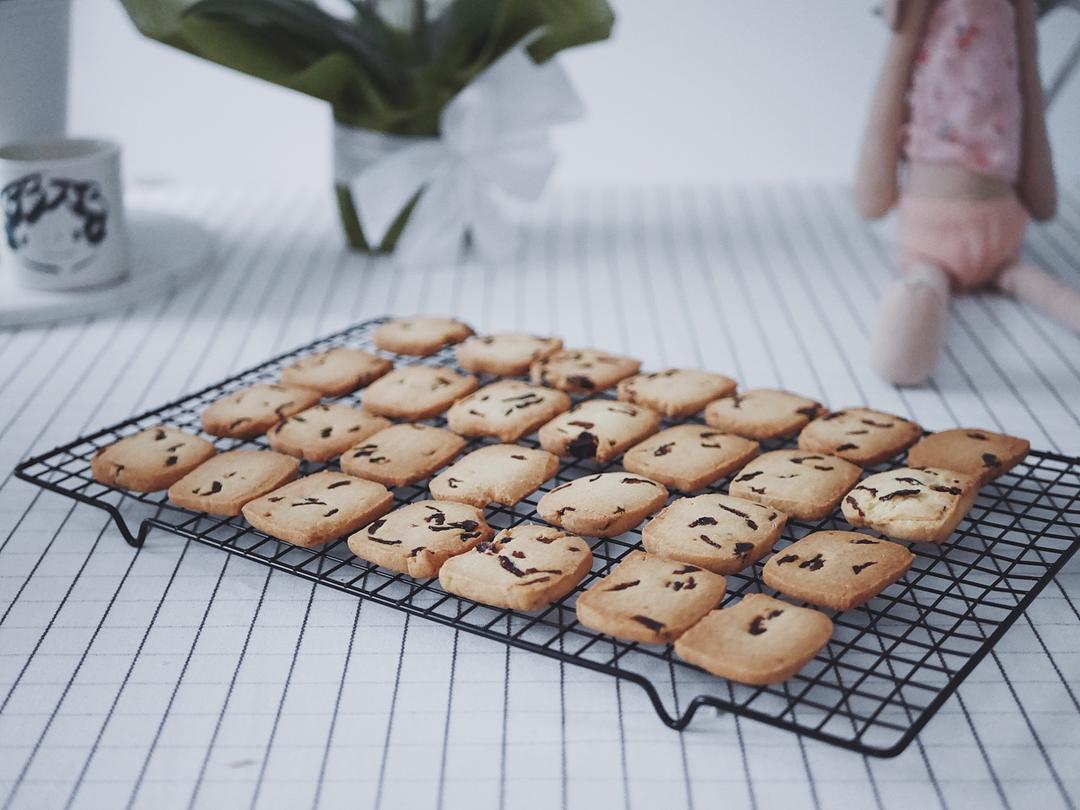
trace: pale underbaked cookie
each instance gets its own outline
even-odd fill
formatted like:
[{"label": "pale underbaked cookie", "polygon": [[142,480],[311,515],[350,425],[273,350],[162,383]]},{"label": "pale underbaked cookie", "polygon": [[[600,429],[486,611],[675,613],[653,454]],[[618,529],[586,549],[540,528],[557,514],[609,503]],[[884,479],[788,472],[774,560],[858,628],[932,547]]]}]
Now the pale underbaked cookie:
[{"label": "pale underbaked cookie", "polygon": [[764,594],[754,593],[744,597],[734,606],[709,613],[679,638],[674,645],[675,651],[682,659],[720,677],[750,685],[765,685],[783,681],[793,676],[807,664],[830,641],[833,625],[829,618],[817,610],[796,606]]},{"label": "pale underbaked cookie", "polygon": [[556,417],[539,429],[539,439],[543,448],[557,455],[584,458],[596,458],[600,463],[616,458],[626,449],[655,431],[660,423],[660,416],[648,408],[606,399],[584,401],[568,412]]},{"label": "pale underbaked cookie", "polygon": [[900,468],[869,476],[847,494],[843,502],[843,513],[848,522],[854,527],[871,527],[892,538],[921,542],[941,543],[946,540],[970,509],[978,493],[978,478],[964,474],[935,468]]},{"label": "pale underbaked cookie", "polygon": [[722,374],[692,369],[670,369],[665,371],[636,375],[618,383],[617,395],[620,400],[648,407],[669,418],[687,416],[699,412],[711,401],[731,395],[736,389],[736,381]]},{"label": "pale underbaked cookie", "polygon": [[276,538],[304,547],[314,547],[354,531],[388,512],[392,506],[393,496],[383,485],[333,471],[323,471],[294,481],[244,505],[242,512],[245,519],[257,529]]},{"label": "pale underbaked cookie", "polygon": [[343,404],[320,404],[292,416],[278,424],[268,432],[269,445],[275,450],[312,461],[325,461],[338,455],[372,434],[389,426],[389,420]]},{"label": "pale underbaked cookie", "polygon": [[778,450],[766,453],[753,460],[735,476],[728,489],[731,495],[775,507],[792,517],[807,520],[816,520],[829,515],[862,473],[858,466],[833,456],[796,450]]},{"label": "pale underbaked cookie", "polygon": [[773,508],[726,495],[711,493],[690,498],[681,498],[674,501],[645,525],[642,532],[643,545],[648,552],[666,558],[694,564],[718,574],[731,574],[757,562],[775,545],[787,520],[786,515]]},{"label": "pale underbaked cookie", "polygon": [[203,411],[201,417],[204,430],[216,436],[239,438],[249,438],[263,434],[280,421],[319,402],[320,396],[318,392],[307,388],[274,384],[258,384],[238,390],[215,401]]},{"label": "pale underbaked cookie", "polygon": [[381,349],[399,354],[419,356],[427,356],[435,353],[445,346],[461,342],[473,334],[472,328],[457,319],[438,317],[417,316],[394,319],[377,327],[372,334],[373,342]]},{"label": "pale underbaked cookie", "polygon": [[482,510],[466,504],[425,500],[403,506],[372,522],[365,528],[349,537],[348,546],[356,556],[392,570],[407,574],[415,578],[430,578],[436,575],[445,561],[456,555],[463,554],[480,543],[491,539],[494,533],[485,520]]},{"label": "pale underbaked cookie", "polygon": [[195,511],[227,516],[239,515],[244,504],[295,479],[299,471],[299,460],[277,452],[239,449],[223,453],[212,458],[173,484],[168,491],[169,500],[179,506]]},{"label": "pale underbaked cookie", "polygon": [[720,604],[726,589],[726,578],[691,564],[660,558],[641,551],[632,551],[606,576],[594,584],[576,599],[577,618],[585,626],[622,639],[648,643],[668,643],[677,638],[708,612]]},{"label": "pale underbaked cookie", "polygon": [[524,333],[501,333],[497,334],[470,337],[456,349],[457,364],[468,371],[505,376],[513,376],[526,374],[534,360],[541,359],[562,348],[563,343],[560,338],[536,336]]},{"label": "pale underbaked cookie", "polygon": [[644,440],[627,451],[622,461],[623,468],[641,474],[684,492],[697,490],[744,466],[749,460],[758,454],[759,444],[755,441],[731,434],[726,434],[711,427],[693,424],[685,424],[666,429]]},{"label": "pale underbaked cookie", "polygon": [[913,467],[929,467],[953,470],[977,477],[982,484],[1005,473],[1025,458],[1030,449],[1030,443],[1024,439],[979,429],[959,428],[939,432],[923,437],[908,452],[907,463]]},{"label": "pale underbaked cookie", "polygon": [[742,393],[711,402],[706,408],[704,417],[707,424],[730,433],[761,441],[793,434],[823,412],[823,407],[817,401],[782,390],[770,389],[752,389]]},{"label": "pale underbaked cookie", "polygon": [[428,488],[437,500],[456,501],[482,507],[494,502],[507,506],[512,506],[537,489],[558,470],[558,459],[548,452],[509,444],[497,444],[482,447],[469,453],[431,480]]},{"label": "pale underbaked cookie", "polygon": [[531,380],[537,384],[542,384],[573,393],[590,394],[610,387],[626,377],[637,373],[640,368],[640,362],[630,358],[590,349],[562,349],[533,362],[530,368]]},{"label": "pale underbaked cookie", "polygon": [[391,361],[361,349],[341,346],[316,354],[307,356],[284,368],[281,375],[282,383],[313,389],[326,396],[341,396],[366,385],[390,371],[394,367]]},{"label": "pale underbaked cookie", "polygon": [[371,384],[364,392],[362,399],[363,406],[372,413],[393,418],[415,420],[433,417],[442,413],[456,400],[473,391],[477,386],[477,378],[471,375],[463,376],[445,368],[425,365],[413,365],[395,369]]},{"label": "pale underbaked cookie", "polygon": [[863,604],[903,576],[913,563],[915,556],[904,546],[860,533],[844,531],[820,531],[809,534],[774,554],[763,567],[763,579],[770,587],[791,597],[836,610],[847,610]]},{"label": "pale underbaked cookie", "polygon": [[666,488],[652,480],[622,472],[609,472],[576,479],[560,485],[543,496],[537,506],[537,513],[547,522],[579,534],[598,537],[614,537],[636,526],[645,518],[657,511],[664,503],[668,495]]},{"label": "pale underbaked cookie", "polygon": [[449,559],[439,571],[439,581],[446,591],[484,604],[529,612],[544,607],[569,593],[591,568],[593,557],[588,544],[579,537],[547,526],[524,524],[503,530],[492,541],[480,543],[471,552]]},{"label": "pale underbaked cookie", "polygon": [[493,436],[504,442],[513,442],[533,431],[570,407],[572,401],[564,392],[515,380],[503,380],[488,385],[457,401],[448,411],[447,418],[450,429],[464,436]]},{"label": "pale underbaked cookie", "polygon": [[391,487],[405,486],[425,478],[451,461],[465,447],[465,440],[448,430],[427,425],[410,423],[393,425],[377,432],[344,452],[339,462],[343,471],[354,476],[378,482]]},{"label": "pale underbaked cookie", "polygon": [[866,408],[853,408],[825,414],[809,424],[799,433],[798,444],[801,450],[831,454],[860,465],[867,466],[879,463],[895,456],[915,442],[922,433],[922,428],[913,422],[898,416]]},{"label": "pale underbaked cookie", "polygon": [[134,491],[149,492],[165,489],[215,454],[216,450],[210,442],[186,432],[169,426],[159,425],[123,438],[97,452],[91,462],[91,471],[94,478],[104,484]]}]

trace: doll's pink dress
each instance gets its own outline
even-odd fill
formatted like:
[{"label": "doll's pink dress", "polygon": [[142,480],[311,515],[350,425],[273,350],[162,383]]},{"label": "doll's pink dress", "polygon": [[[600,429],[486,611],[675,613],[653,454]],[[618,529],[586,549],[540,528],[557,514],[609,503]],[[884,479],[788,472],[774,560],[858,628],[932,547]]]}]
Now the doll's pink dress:
[{"label": "doll's pink dress", "polygon": [[[909,121],[903,134],[905,154],[909,160],[962,166],[972,171],[1015,184],[1019,171],[1023,106],[1020,87],[1015,12],[1011,0],[936,0],[915,63],[909,100]],[[1016,262],[1029,215],[1013,193],[989,200],[935,199],[904,194],[900,202],[899,239],[902,265],[930,264],[947,271],[956,287],[969,288],[986,285],[1006,266]]]},{"label": "doll's pink dress", "polygon": [[899,247],[904,277],[884,292],[872,349],[872,363],[885,378],[897,384],[920,384],[930,376],[943,341],[950,287],[964,289],[993,284],[1004,291],[1032,303],[1071,330],[1080,333],[1080,292],[1034,266],[1017,261],[1029,215],[1014,191],[1020,171],[1024,109],[1021,89],[1017,24],[1014,3],[1032,0],[935,0],[912,73],[908,120],[902,143],[908,161],[964,167],[973,172],[1005,181],[1005,192],[990,199],[934,198],[905,192],[900,196]]}]

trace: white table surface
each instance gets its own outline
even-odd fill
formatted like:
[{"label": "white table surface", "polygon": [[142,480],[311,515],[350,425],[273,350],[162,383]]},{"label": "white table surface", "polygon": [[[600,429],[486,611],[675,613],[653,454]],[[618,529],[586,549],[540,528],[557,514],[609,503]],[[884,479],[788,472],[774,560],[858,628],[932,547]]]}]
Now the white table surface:
[{"label": "white table surface", "polygon": [[[11,478],[18,460],[217,380],[285,349],[377,314],[426,312],[458,314],[483,331],[519,328],[639,356],[647,367],[690,365],[728,371],[746,385],[781,385],[839,406],[864,403],[914,418],[931,429],[967,424],[1028,436],[1035,447],[1080,455],[1080,340],[1012,301],[988,293],[956,301],[945,357],[929,388],[900,391],[877,380],[867,367],[866,347],[878,295],[890,275],[888,244],[856,219],[840,187],[562,191],[523,228],[523,255],[504,266],[458,265],[409,271],[343,251],[331,196],[321,191],[163,187],[133,189],[139,203],[196,217],[217,234],[216,267],[191,287],[109,317],[0,334],[0,798],[7,807],[251,807],[511,808],[680,806],[738,808],[1075,807],[1080,795],[1080,559],[1073,559],[902,756],[872,760],[748,721],[704,711],[682,735],[662,727],[638,688],[367,603],[158,532],[135,554],[99,512]],[[1080,196],[1069,188],[1058,222],[1031,232],[1031,258],[1080,285]]]}]

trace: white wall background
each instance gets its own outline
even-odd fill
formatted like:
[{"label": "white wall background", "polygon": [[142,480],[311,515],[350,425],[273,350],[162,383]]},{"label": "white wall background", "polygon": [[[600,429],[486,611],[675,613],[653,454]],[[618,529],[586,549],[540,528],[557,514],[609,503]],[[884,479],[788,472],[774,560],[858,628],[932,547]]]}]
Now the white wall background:
[{"label": "white wall background", "polygon": [[[563,56],[589,109],[588,119],[561,130],[559,182],[620,184],[843,178],[850,176],[867,100],[887,36],[882,22],[869,13],[870,0],[613,0],[619,20],[611,41],[570,52]],[[329,113],[323,104],[204,62],[140,37],[116,0],[74,0],[71,123],[73,132],[113,135],[124,144],[129,177],[221,181],[280,178],[299,183],[329,183]],[[1080,177],[1080,78],[1077,74],[1051,112],[1051,132],[1060,173]],[[1042,26],[1044,77],[1080,34],[1080,15],[1060,11]]]}]

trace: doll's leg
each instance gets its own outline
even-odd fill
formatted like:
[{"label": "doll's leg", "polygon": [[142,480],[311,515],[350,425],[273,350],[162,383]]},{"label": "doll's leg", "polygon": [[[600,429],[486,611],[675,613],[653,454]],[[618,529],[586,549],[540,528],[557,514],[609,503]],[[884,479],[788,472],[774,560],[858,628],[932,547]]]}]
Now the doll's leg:
[{"label": "doll's leg", "polygon": [[1033,265],[1019,264],[1007,267],[997,279],[997,286],[1004,291],[1030,304],[1043,312],[1069,330],[1080,333],[1080,291]]},{"label": "doll's leg", "polygon": [[928,264],[913,264],[906,269],[904,278],[893,283],[886,291],[882,300],[877,328],[872,344],[872,362],[877,371],[890,382],[900,385],[916,385],[925,382],[933,371],[942,344],[947,314],[950,285],[949,276],[939,267]]}]

